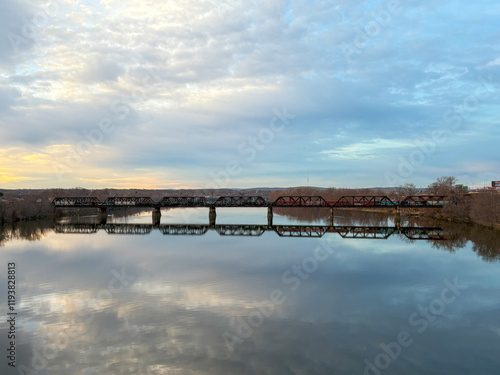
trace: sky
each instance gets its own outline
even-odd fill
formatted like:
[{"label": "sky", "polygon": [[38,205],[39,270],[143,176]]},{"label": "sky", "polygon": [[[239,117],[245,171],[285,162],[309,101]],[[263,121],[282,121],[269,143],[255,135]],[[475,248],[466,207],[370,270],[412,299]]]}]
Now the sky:
[{"label": "sky", "polygon": [[126,188],[232,188],[305,186],[340,187],[395,186],[410,182],[424,187],[442,176],[455,176],[463,185],[482,186],[500,178],[499,138],[500,28],[500,3],[492,0],[445,0],[437,2],[410,0],[358,1],[213,0],[137,1],[92,0],[0,1],[0,188],[107,187]]}]

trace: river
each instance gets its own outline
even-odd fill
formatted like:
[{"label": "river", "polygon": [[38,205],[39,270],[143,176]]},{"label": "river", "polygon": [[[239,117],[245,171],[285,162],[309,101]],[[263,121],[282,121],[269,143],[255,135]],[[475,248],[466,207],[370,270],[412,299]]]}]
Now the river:
[{"label": "river", "polygon": [[[126,217],[109,217],[106,223],[98,223],[95,217],[61,219],[57,222],[21,223],[0,229],[1,288],[0,303],[2,353],[15,354],[12,360],[3,355],[0,366],[1,374],[180,374],[246,374],[271,375],[360,374],[467,374],[498,375],[500,368],[500,252],[498,231],[468,226],[425,224],[416,229],[417,222],[405,222],[397,229],[388,217],[376,215],[371,219],[338,213],[331,228],[325,220],[275,215],[272,228],[268,226],[264,209],[218,209],[216,226],[209,226],[207,209],[178,209],[163,212],[160,226],[152,226],[151,213],[146,212]],[[9,311],[7,295],[8,275],[15,275],[15,303]],[[15,340],[7,338],[14,327]]]}]

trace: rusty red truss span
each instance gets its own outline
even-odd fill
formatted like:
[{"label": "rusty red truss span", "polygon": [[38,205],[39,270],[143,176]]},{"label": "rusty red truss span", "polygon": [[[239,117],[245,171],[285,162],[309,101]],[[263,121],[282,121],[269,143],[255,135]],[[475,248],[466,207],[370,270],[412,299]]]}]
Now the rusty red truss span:
[{"label": "rusty red truss span", "polygon": [[272,204],[272,206],[279,207],[331,207],[328,203],[323,197],[319,196],[281,196],[275,200]]},{"label": "rusty red truss span", "polygon": [[335,201],[326,201],[322,196],[282,196],[272,203],[272,206],[279,207],[355,207],[361,206],[384,207],[393,207],[398,206],[398,202],[392,200],[386,196],[344,196]]},{"label": "rusty red truss span", "polygon": [[335,201],[329,201],[330,206],[335,207],[346,207],[369,206],[377,207],[384,206],[382,207],[393,206],[397,206],[398,202],[392,200],[386,196],[342,196],[339,200]]},{"label": "rusty red truss span", "polygon": [[438,195],[416,195],[414,196],[408,196],[401,201],[400,206],[405,207],[441,207],[444,205],[446,196]]},{"label": "rusty red truss span", "polygon": [[267,207],[268,203],[263,197],[259,196],[224,196],[217,199],[213,205],[213,206],[218,207]]}]

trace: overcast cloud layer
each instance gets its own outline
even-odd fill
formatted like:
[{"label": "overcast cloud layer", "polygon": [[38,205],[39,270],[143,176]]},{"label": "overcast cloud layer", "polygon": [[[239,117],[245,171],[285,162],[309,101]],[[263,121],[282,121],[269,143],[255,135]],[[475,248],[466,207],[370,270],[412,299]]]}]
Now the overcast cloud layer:
[{"label": "overcast cloud layer", "polygon": [[268,0],[182,1],[49,0],[45,2],[0,0],[0,186],[6,188],[29,187],[154,187],[158,188],[287,186],[306,185],[308,172],[311,186],[392,186],[409,181],[424,186],[443,175],[455,175],[466,185],[483,186],[485,181],[500,180],[498,150],[499,130],[500,4],[494,0],[422,2],[413,0],[357,1]]}]

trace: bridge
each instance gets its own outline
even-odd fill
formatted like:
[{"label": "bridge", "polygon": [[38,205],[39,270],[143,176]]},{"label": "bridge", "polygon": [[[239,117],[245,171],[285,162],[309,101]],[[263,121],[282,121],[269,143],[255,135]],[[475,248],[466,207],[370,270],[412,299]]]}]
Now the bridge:
[{"label": "bridge", "polygon": [[438,195],[414,195],[406,197],[399,201],[392,200],[386,196],[343,196],[337,200],[329,201],[320,196],[280,196],[274,201],[269,201],[261,196],[224,196],[213,198],[209,198],[201,196],[166,196],[156,202],[149,197],[110,197],[103,201],[95,197],[58,197],[52,201],[54,208],[98,208],[104,221],[107,208],[153,208],[153,222],[158,224],[161,216],[161,208],[187,208],[202,207],[209,208],[209,216],[210,224],[215,224],[216,214],[216,208],[237,207],[260,207],[268,209],[268,224],[272,226],[273,208],[330,208],[332,222],[333,223],[334,208],[394,208],[396,222],[399,222],[400,208],[441,208],[447,203],[446,196]]},{"label": "bridge", "polygon": [[52,203],[56,207],[93,207],[102,208],[119,207],[123,208],[138,207],[142,208],[146,207],[159,208],[192,207],[307,207],[333,208],[338,207],[407,207],[440,208],[446,203],[446,196],[430,195],[415,195],[406,197],[399,202],[392,200],[386,196],[342,196],[339,200],[329,201],[320,196],[282,196],[271,202],[260,196],[223,196],[215,198],[197,197],[167,196],[155,203],[150,197],[110,197],[102,201],[95,197],[67,197],[55,198]]},{"label": "bridge", "polygon": [[159,230],[163,235],[184,236],[199,236],[204,235],[211,230],[216,232],[221,236],[240,236],[255,237],[260,236],[266,232],[273,232],[282,237],[320,238],[329,233],[335,233],[346,239],[387,239],[393,235],[401,235],[411,240],[428,240],[437,241],[446,239],[444,232],[440,227],[420,227],[352,226],[293,225],[215,225],[193,224],[166,224],[157,226],[148,224],[56,224],[55,233],[70,234],[93,234],[102,230],[111,235],[148,235],[154,230]]}]

